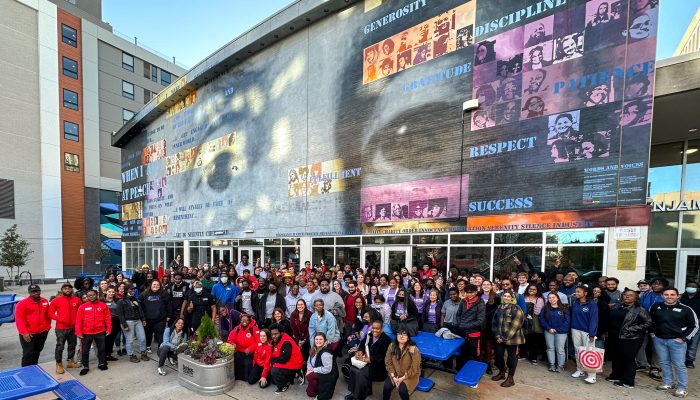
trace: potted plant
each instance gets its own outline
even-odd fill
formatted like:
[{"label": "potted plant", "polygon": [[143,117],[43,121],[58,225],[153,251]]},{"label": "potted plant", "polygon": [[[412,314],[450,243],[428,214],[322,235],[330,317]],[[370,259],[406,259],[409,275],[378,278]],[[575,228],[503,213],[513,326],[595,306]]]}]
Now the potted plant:
[{"label": "potted plant", "polygon": [[199,394],[210,395],[222,394],[232,389],[234,384],[234,346],[219,340],[217,331],[213,320],[206,314],[202,319],[201,323],[194,336],[187,342],[188,346],[184,354],[179,357],[178,368],[178,380],[181,385]]}]

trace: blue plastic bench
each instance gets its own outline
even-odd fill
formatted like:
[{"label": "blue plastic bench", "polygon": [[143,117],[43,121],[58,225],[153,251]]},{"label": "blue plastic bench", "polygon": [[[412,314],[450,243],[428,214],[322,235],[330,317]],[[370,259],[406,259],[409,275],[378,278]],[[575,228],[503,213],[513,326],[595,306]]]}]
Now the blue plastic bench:
[{"label": "blue plastic bench", "polygon": [[454,380],[458,383],[474,388],[478,386],[479,381],[485,372],[488,366],[486,363],[470,360],[463,366],[459,372],[455,375]]},{"label": "blue plastic bench", "polygon": [[83,385],[77,380],[68,380],[59,383],[58,388],[54,390],[54,394],[61,400],[96,400],[96,395]]},{"label": "blue plastic bench", "polygon": [[434,382],[431,379],[423,377],[420,377],[418,383],[416,387],[417,390],[423,392],[429,392],[432,388],[434,386]]},{"label": "blue plastic bench", "polygon": [[21,399],[48,392],[50,392],[58,387],[58,382],[42,369],[36,365],[31,365],[24,367],[0,372],[0,400],[12,400]]}]

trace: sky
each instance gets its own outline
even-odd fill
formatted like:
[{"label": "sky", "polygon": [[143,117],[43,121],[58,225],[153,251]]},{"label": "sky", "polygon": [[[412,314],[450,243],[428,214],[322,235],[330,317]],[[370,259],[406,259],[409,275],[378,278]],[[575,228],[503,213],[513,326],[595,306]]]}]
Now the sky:
[{"label": "sky", "polygon": [[[294,0],[200,0],[196,2],[189,0],[103,0],[103,20],[111,24],[116,31],[130,37],[138,36],[138,42],[169,57],[175,57],[178,62],[190,68],[229,42],[275,13],[291,4]],[[661,0],[657,59],[669,58],[675,50],[686,28],[700,4],[700,0]]]}]

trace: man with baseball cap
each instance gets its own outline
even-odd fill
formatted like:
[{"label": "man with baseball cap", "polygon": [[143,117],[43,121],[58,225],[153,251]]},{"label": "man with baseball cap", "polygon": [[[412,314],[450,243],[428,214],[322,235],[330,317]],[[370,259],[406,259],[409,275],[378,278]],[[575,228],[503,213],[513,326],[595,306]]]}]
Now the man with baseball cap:
[{"label": "man with baseball cap", "polygon": [[49,318],[56,321],[55,331],[56,337],[55,355],[56,365],[56,374],[62,374],[65,372],[62,362],[62,356],[64,347],[66,342],[68,343],[67,368],[76,368],[81,365],[74,360],[77,342],[77,337],[75,333],[75,325],[77,312],[82,303],[78,297],[73,295],[73,286],[69,283],[64,283],[61,288],[61,294],[51,301],[49,308]]},{"label": "man with baseball cap", "polygon": [[36,365],[47,338],[48,332],[51,328],[51,320],[49,317],[49,302],[45,298],[41,297],[41,288],[37,285],[30,285],[28,289],[29,297],[22,300],[16,305],[15,314],[16,324],[22,349],[22,367],[30,365]]}]

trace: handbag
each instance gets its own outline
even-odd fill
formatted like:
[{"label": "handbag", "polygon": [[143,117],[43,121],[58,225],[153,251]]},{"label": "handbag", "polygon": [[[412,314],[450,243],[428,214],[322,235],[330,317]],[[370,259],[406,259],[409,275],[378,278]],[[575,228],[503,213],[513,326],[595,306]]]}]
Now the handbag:
[{"label": "handbag", "polygon": [[577,363],[579,370],[592,373],[603,372],[603,363],[605,350],[594,346],[592,348],[590,344],[584,347],[577,347]]},{"label": "handbag", "polygon": [[[351,365],[359,369],[360,369],[364,368],[367,364],[367,362],[359,360],[356,357],[356,352],[351,358]],[[365,339],[365,352],[369,352],[370,345],[369,347],[369,341],[371,334],[372,333],[368,332]]]}]

